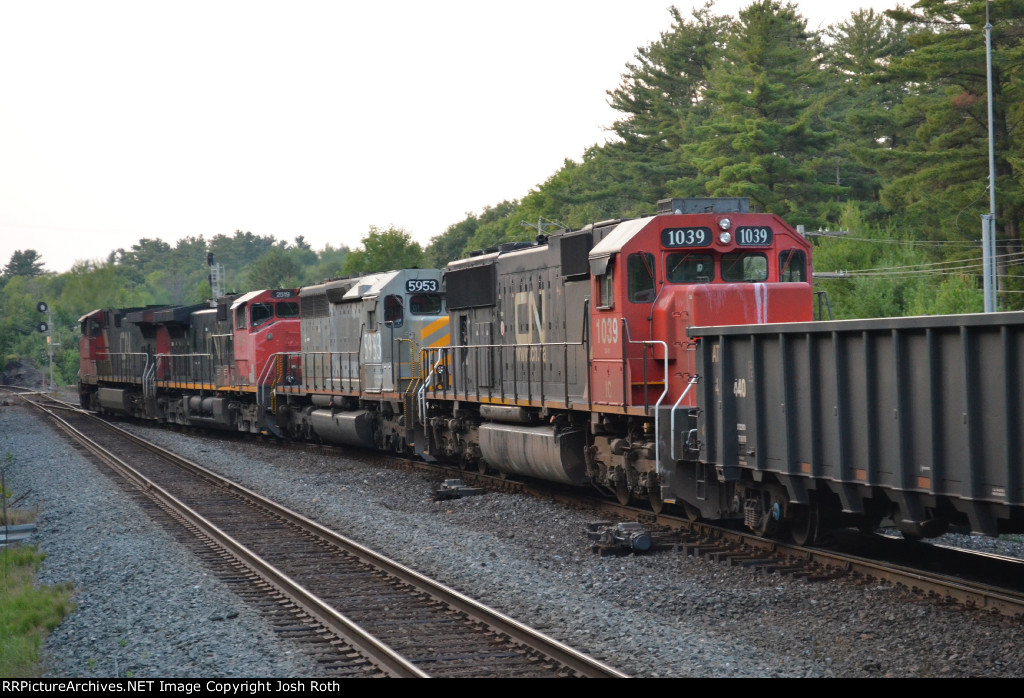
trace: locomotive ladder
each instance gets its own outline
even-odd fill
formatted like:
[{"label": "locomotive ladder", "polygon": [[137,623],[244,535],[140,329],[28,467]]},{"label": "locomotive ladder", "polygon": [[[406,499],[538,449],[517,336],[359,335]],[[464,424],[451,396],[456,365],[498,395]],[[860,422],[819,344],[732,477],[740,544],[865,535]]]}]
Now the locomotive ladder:
[{"label": "locomotive ladder", "polygon": [[283,356],[280,352],[275,355],[275,370],[273,382],[271,383],[270,390],[270,412],[275,415],[277,414],[276,393],[276,386],[280,383],[283,376]]}]

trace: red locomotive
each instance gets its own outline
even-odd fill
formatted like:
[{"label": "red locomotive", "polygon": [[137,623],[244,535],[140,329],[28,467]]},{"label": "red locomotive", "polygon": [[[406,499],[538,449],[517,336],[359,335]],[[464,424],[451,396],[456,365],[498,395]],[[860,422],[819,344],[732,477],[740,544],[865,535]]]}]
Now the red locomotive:
[{"label": "red locomotive", "polygon": [[265,428],[257,394],[269,391],[283,375],[295,376],[297,366],[284,367],[271,359],[300,349],[298,292],[294,289],[276,289],[220,298],[214,309],[205,304],[192,306],[159,306],[120,310],[96,310],[81,318],[82,338],[80,345],[80,400],[83,407],[178,423],[260,432]]},{"label": "red locomotive", "polygon": [[647,499],[660,509],[667,472],[673,468],[667,447],[670,427],[689,428],[697,391],[687,389],[696,376],[695,353],[685,330],[696,324],[724,325],[810,320],[813,314],[809,242],[776,215],[750,212],[746,199],[676,199],[660,202],[658,216],[598,223],[578,231],[563,231],[535,242],[505,245],[450,264],[445,276],[453,346],[432,352],[433,365],[444,368],[447,381],[429,381],[423,397],[426,453],[484,465],[498,471],[580,485],[587,483],[616,494],[620,500]]}]

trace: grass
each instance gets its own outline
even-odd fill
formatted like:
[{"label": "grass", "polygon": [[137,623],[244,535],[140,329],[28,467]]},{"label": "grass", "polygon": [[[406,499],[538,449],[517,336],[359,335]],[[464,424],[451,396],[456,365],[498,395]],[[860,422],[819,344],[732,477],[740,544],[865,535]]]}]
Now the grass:
[{"label": "grass", "polygon": [[0,549],[0,678],[33,678],[39,675],[40,648],[46,633],[55,628],[73,608],[71,585],[44,587],[35,585],[36,573],[44,555],[31,546],[16,546]]}]

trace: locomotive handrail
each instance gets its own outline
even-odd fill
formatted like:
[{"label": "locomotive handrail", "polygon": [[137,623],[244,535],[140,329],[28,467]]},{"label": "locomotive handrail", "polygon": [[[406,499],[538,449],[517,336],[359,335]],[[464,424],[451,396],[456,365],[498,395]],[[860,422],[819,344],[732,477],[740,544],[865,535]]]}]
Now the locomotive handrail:
[{"label": "locomotive handrail", "polygon": [[427,386],[431,384],[431,378],[439,373],[437,370],[443,363],[446,357],[446,351],[447,347],[438,347],[434,348],[427,348],[421,349],[421,361],[425,360],[429,362],[430,352],[437,352],[438,359],[431,367],[418,391],[417,400],[420,410],[420,422],[426,431],[427,423],[426,390]]},{"label": "locomotive handrail", "polygon": [[170,365],[172,375],[174,370],[173,363],[185,360],[199,359],[206,362],[209,368],[207,377],[209,385],[215,385],[213,378],[213,353],[195,353],[183,354],[161,353],[154,356],[154,360],[152,368],[152,378],[154,386],[159,382],[168,383],[175,377],[184,383],[204,385],[203,369],[205,365],[201,364],[200,376],[197,382],[192,374],[192,370],[186,371],[187,375],[183,377],[175,375],[161,379],[157,379],[156,375],[160,368],[161,360]]},{"label": "locomotive handrail", "polygon": [[[334,356],[349,358],[349,369],[348,376],[339,375],[336,377],[334,373],[334,362],[329,360],[327,364],[329,371],[326,376],[322,370],[323,366],[316,366],[310,371],[304,371],[302,379],[304,382],[312,380],[312,389],[324,389],[328,390],[337,389],[347,392],[361,392],[361,379],[353,375],[351,358],[358,355],[358,351],[316,351],[312,352],[302,351],[300,352],[287,352],[298,355],[305,361],[311,361],[311,357],[326,357],[330,358]],[[348,386],[339,389],[334,385],[336,381],[348,381]],[[324,385],[320,385],[316,382],[318,376],[325,381]]]},{"label": "locomotive handrail", "polygon": [[268,357],[257,378],[256,385],[257,405],[262,408],[266,408],[265,396],[269,396],[272,401],[276,393],[276,379],[271,385],[269,391],[263,390],[269,380],[269,375],[272,371],[276,373],[277,362],[278,357],[297,356],[301,356],[303,352],[276,352],[268,356]]},{"label": "locomotive handrail", "polygon": [[143,397],[149,399],[155,399],[156,394],[155,381],[156,362],[155,359],[152,365],[147,363],[143,371],[142,387],[143,393]]},{"label": "locomotive handrail", "polygon": [[[140,356],[144,358],[142,374],[144,375],[149,362],[149,354],[145,352],[111,352],[108,350],[97,350],[97,358],[102,354],[107,356],[109,362],[111,357],[127,357]],[[131,380],[133,376],[124,374],[120,372],[114,374],[113,364],[111,361],[110,371],[112,372],[106,377],[124,380]],[[140,383],[141,381],[143,376],[140,376]],[[97,375],[99,373],[97,368]]]},{"label": "locomotive handrail", "polygon": [[[450,350],[465,351],[467,356],[474,359],[474,373],[476,380],[476,399],[480,399],[480,386],[479,350],[498,350],[499,358],[503,358],[505,351],[525,349],[528,363],[533,355],[533,349],[540,349],[540,377],[537,382],[527,378],[526,383],[527,392],[526,399],[532,403],[534,383],[539,383],[540,401],[545,399],[545,385],[543,365],[544,350],[550,348],[562,348],[566,364],[568,364],[568,352],[570,347],[586,347],[585,339],[573,342],[556,342],[501,344],[452,345],[425,349],[424,351],[433,352],[443,355]],[[504,362],[499,360],[499,369],[497,379],[499,385],[498,398],[506,400],[504,374]],[[514,391],[511,397],[514,401],[519,401],[518,359],[513,364],[513,374],[512,379]],[[568,385],[568,371],[563,371],[566,407],[571,407]],[[494,398],[493,379],[486,392],[488,398]],[[462,392],[463,397],[470,398],[468,386],[465,386]]]},{"label": "locomotive handrail", "polygon": [[[669,391],[669,356],[667,342],[660,340],[632,340],[630,334],[626,318],[622,318],[625,339],[627,343],[644,345],[644,355],[642,359],[644,371],[643,379],[644,393],[644,407],[645,413],[649,413],[650,409],[647,394],[647,389],[650,384],[647,379],[647,363],[646,358],[647,346],[661,345],[664,349],[664,389],[655,406],[655,432],[657,436],[658,420],[657,409]],[[624,406],[628,405],[628,396],[626,392],[628,366],[625,354],[625,343],[623,349],[623,387],[624,393],[623,400]]]},{"label": "locomotive handrail", "polygon": [[[686,396],[690,390],[699,380],[699,376],[693,374],[687,386],[675,403],[670,413],[670,456],[673,461],[676,460],[675,451],[675,419],[676,411],[679,405]],[[660,459],[657,459],[656,467],[660,470]]]}]

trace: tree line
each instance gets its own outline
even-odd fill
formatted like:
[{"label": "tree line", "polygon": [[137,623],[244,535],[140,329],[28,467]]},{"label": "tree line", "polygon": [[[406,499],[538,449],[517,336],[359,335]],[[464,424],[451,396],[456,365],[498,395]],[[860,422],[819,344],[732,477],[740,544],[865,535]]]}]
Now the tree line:
[{"label": "tree line", "polygon": [[[986,2],[979,0],[924,0],[880,14],[864,9],[819,32],[811,31],[796,5],[778,0],[756,0],[733,17],[716,14],[711,2],[687,15],[672,7],[659,39],[639,48],[607,99],[617,114],[607,143],[595,144],[521,197],[497,202],[452,224],[422,248],[405,229],[370,227],[357,249],[327,247],[315,252],[301,236],[287,242],[249,232],[180,239],[174,246],[150,238],[111,253],[105,262],[82,262],[66,274],[47,274],[34,251],[17,251],[0,276],[0,299],[6,312],[0,320],[0,348],[6,356],[39,354],[34,303],[44,298],[58,315],[62,333],[61,378],[71,380],[77,368],[76,318],[95,307],[201,302],[212,294],[202,261],[209,254],[227,270],[227,290],[299,286],[339,276],[405,267],[436,266],[502,242],[525,240],[555,227],[578,228],[592,222],[654,213],[658,199],[680,196],[750,197],[752,206],[803,226],[815,244],[815,272],[833,272],[814,283],[828,294],[836,317],[873,317],[982,311],[980,221],[989,208],[988,105],[985,40]],[[1024,309],[1024,258],[1020,221],[1024,206],[1024,0],[996,0],[990,3],[994,152],[996,174],[998,309]]]}]

